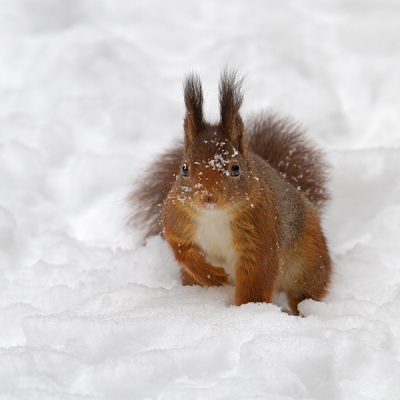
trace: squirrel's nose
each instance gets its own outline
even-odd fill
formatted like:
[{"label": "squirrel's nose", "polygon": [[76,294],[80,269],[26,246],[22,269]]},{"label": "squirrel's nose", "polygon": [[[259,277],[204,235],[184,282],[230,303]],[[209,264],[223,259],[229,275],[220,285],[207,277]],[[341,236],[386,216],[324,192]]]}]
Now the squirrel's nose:
[{"label": "squirrel's nose", "polygon": [[213,209],[215,206],[217,202],[217,198],[215,195],[211,194],[205,194],[201,197],[201,201],[204,206],[208,209]]}]

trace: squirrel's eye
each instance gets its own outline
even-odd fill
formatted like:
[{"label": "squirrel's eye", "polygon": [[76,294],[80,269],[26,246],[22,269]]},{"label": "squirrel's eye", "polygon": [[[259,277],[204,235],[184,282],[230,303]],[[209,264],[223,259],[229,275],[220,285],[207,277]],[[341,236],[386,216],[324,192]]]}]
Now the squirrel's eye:
[{"label": "squirrel's eye", "polygon": [[231,175],[234,176],[238,176],[240,173],[240,168],[237,162],[234,162],[231,169]]},{"label": "squirrel's eye", "polygon": [[182,173],[185,177],[189,176],[189,168],[187,163],[185,162],[182,166]]}]

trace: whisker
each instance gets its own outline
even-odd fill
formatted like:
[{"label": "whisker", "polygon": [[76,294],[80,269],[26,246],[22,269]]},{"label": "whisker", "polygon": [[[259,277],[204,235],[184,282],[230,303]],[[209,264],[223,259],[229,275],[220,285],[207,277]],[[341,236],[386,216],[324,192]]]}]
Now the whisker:
[{"label": "whisker", "polygon": [[153,273],[155,274],[155,273],[160,271],[164,266],[165,268],[166,263],[170,261],[172,257],[172,254],[169,254],[168,258],[165,260],[163,264],[161,264],[161,266],[155,270],[154,271]]}]

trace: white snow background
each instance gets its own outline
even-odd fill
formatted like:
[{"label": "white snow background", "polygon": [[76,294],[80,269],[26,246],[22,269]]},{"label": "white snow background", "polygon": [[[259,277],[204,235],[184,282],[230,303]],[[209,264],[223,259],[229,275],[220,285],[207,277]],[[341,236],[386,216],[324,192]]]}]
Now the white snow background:
[{"label": "white snow background", "polygon": [[[399,0],[216,1],[0,0],[0,397],[6,399],[229,399],[400,399],[400,14]],[[137,232],[124,228],[131,210],[125,201],[135,180],[158,154],[182,136],[183,105],[181,80],[191,69],[201,72],[206,98],[206,114],[211,120],[217,117],[217,84],[221,68],[227,64],[246,75],[243,115],[265,108],[290,116],[305,126],[309,136],[325,150],[331,166],[333,199],[324,221],[336,267],[331,292],[324,302],[305,301],[300,305],[304,318],[287,315],[276,304],[233,305],[234,288],[181,287],[177,269],[167,245],[157,236],[141,247]]]}]

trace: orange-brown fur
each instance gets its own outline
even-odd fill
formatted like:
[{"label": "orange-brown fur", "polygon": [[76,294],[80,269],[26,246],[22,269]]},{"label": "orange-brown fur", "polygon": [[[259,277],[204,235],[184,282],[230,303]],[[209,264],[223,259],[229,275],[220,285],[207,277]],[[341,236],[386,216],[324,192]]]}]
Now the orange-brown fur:
[{"label": "orange-brown fur", "polygon": [[[235,74],[223,71],[220,85],[220,123],[208,124],[203,118],[203,99],[200,81],[196,75],[191,75],[186,79],[184,88],[186,111],[184,123],[184,144],[163,155],[148,174],[148,181],[143,181],[132,198],[142,207],[137,213],[136,221],[148,222],[146,237],[160,232],[168,242],[176,259],[181,266],[182,284],[223,285],[228,284],[228,274],[223,267],[210,263],[213,253],[222,252],[222,260],[235,259],[234,271],[236,283],[236,305],[251,302],[271,302],[275,291],[286,292],[292,311],[297,314],[297,304],[308,297],[319,301],[327,294],[332,268],[326,241],[320,225],[319,214],[329,196],[325,188],[326,170],[321,153],[308,143],[297,127],[274,116],[260,115],[243,124],[239,111],[243,98],[241,87],[242,82],[237,80]],[[222,226],[220,231],[229,233],[230,242],[228,250],[224,239],[206,249],[199,248],[199,243],[207,243],[199,235],[198,224],[205,219],[229,221],[229,227]],[[181,168],[185,162],[189,172],[186,177]],[[240,172],[237,177],[233,171],[238,165]]]}]

